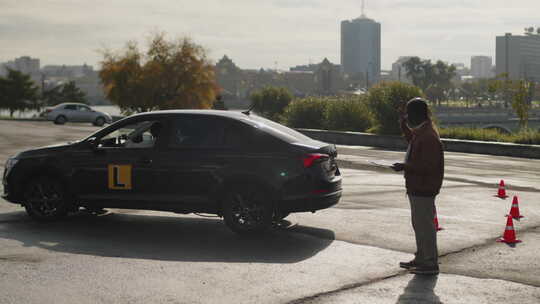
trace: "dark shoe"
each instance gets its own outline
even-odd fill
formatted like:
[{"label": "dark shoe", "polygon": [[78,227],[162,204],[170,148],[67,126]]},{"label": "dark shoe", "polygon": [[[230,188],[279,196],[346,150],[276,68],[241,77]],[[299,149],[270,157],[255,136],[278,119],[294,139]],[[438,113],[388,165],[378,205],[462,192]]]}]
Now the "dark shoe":
[{"label": "dark shoe", "polygon": [[413,260],[409,261],[411,262],[400,262],[399,265],[401,268],[410,269],[417,266],[415,261]]},{"label": "dark shoe", "polygon": [[409,272],[413,274],[424,275],[438,275],[439,273],[439,268],[438,266],[432,267],[420,266],[416,266],[418,267],[413,267],[409,269]]}]

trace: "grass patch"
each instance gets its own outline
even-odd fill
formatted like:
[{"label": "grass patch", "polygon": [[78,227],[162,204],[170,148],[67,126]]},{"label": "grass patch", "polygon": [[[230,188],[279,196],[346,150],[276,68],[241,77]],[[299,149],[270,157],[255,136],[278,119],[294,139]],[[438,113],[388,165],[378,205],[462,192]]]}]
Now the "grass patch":
[{"label": "grass patch", "polygon": [[493,129],[486,129],[468,128],[458,127],[456,128],[443,128],[439,129],[441,138],[472,140],[481,141],[504,142],[524,144],[529,144],[540,145],[540,131],[526,130],[511,134],[505,134]]}]

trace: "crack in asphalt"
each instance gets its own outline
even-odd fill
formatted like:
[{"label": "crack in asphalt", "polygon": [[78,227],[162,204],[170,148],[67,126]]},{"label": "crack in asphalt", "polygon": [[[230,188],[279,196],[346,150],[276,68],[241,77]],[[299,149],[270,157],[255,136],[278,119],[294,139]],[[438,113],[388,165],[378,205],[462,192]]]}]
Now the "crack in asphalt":
[{"label": "crack in asphalt", "polygon": [[341,292],[357,288],[375,283],[407,274],[407,271],[399,271],[401,272],[380,278],[377,278],[363,282],[359,283],[348,284],[341,287],[335,290],[324,292],[310,296],[305,297],[291,301],[287,302],[287,304],[300,304],[306,301],[313,300],[318,299],[316,298],[332,295]]},{"label": "crack in asphalt", "polygon": [[[287,304],[301,304],[307,301],[314,300],[318,298],[328,296],[353,289],[365,286],[384,281],[385,280],[409,274],[406,270],[402,270],[394,274],[357,283],[348,284],[334,290],[319,293],[287,302]],[[497,276],[493,277],[469,274],[464,272],[454,271],[440,271],[440,274],[448,274],[459,275],[464,277],[468,277],[482,279],[492,279],[505,281],[535,287],[540,287],[540,285],[508,278],[498,277]],[[489,239],[484,242],[457,250],[448,252],[439,256],[440,260],[455,254],[464,253],[468,251],[485,248],[496,245],[495,242],[499,237]],[[378,246],[369,245],[347,241],[346,240],[334,239],[336,240],[356,245],[368,246],[388,250],[399,252],[406,252],[404,251],[385,248]],[[540,228],[540,225],[520,230],[522,234],[524,234]],[[307,234],[313,237],[324,238],[324,237],[311,234],[309,232],[295,231],[297,233]]]},{"label": "crack in asphalt", "polygon": [[455,271],[445,271],[440,273],[448,274],[457,275],[465,277],[469,277],[478,279],[493,280],[499,280],[528,286],[533,287],[540,287],[540,284],[536,284],[528,282],[521,281],[509,278],[500,277],[493,277],[482,275],[476,275],[463,272]]}]

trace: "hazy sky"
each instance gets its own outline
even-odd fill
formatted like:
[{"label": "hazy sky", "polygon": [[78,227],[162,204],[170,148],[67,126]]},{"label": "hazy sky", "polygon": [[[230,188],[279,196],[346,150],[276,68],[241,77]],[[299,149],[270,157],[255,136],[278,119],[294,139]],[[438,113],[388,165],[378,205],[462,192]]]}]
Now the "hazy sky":
[{"label": "hazy sky", "polygon": [[[106,47],[117,49],[123,46],[127,40],[139,40],[142,44],[153,31],[166,31],[171,38],[187,34],[208,50],[210,58],[216,60],[227,54],[242,68],[274,68],[276,63],[282,70],[294,65],[320,62],[325,56],[335,63],[340,62],[340,20],[357,18],[361,13],[361,0],[158,0],[0,0],[0,63],[25,54],[40,58],[43,64],[79,64],[86,63],[98,66],[100,55],[97,50]],[[496,0],[366,0],[366,14],[382,24],[382,66],[387,69],[400,55],[415,55],[426,58],[470,64],[470,55],[495,55],[495,36],[510,32],[521,35],[525,26],[540,26],[540,0],[522,0],[518,1]]]}]

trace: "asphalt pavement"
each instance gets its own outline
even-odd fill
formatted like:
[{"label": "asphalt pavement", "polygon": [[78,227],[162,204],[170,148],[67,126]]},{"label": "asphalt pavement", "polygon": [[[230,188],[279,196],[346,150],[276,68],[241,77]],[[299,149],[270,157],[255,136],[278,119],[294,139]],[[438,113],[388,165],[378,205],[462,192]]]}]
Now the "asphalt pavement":
[{"label": "asphalt pavement", "polygon": [[[230,232],[219,218],[157,212],[115,209],[104,215],[76,214],[61,222],[43,224],[31,221],[20,207],[0,200],[0,303],[399,303],[540,303],[540,196],[540,160],[457,153],[446,153],[446,177],[437,205],[439,223],[445,229],[438,233],[441,275],[432,277],[414,276],[399,268],[397,262],[410,260],[415,249],[403,176],[388,169],[373,166],[369,160],[398,161],[404,157],[404,151],[388,151],[366,147],[340,147],[338,159],[344,179],[344,195],[338,206],[315,213],[292,214],[287,219],[294,225],[285,229],[278,229],[258,239],[242,239]],[[59,126],[45,122],[0,121],[0,163],[19,150],[79,139],[87,136],[98,128],[84,124],[70,124]],[[507,182],[509,196],[518,195],[523,219],[515,222],[517,237],[524,241],[514,247],[494,241],[503,234],[511,201],[494,197],[500,178]]]}]

